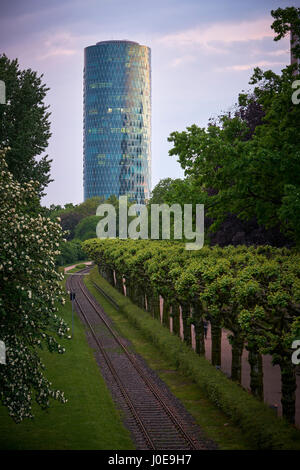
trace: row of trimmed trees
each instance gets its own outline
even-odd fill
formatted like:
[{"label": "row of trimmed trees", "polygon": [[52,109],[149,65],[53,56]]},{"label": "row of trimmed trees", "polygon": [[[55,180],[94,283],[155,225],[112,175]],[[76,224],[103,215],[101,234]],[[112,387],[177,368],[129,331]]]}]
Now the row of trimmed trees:
[{"label": "row of trimmed trees", "polygon": [[251,392],[259,398],[263,400],[263,383],[262,354],[271,354],[274,365],[278,364],[281,370],[283,415],[293,424],[295,417],[295,403],[296,381],[295,367],[291,359],[291,344],[299,332],[300,292],[300,255],[290,250],[273,248],[268,246],[256,248],[243,246],[220,248],[204,248],[196,252],[187,252],[182,243],[140,240],[106,240],[94,239],[84,242],[83,247],[86,252],[98,265],[100,273],[122,293],[125,280],[126,293],[135,303],[149,311],[155,317],[160,318],[160,295],[163,299],[163,323],[168,326],[172,317],[172,329],[175,334],[180,334],[180,322],[182,322],[184,340],[191,345],[191,324],[195,332],[197,354],[205,354],[203,320],[210,320],[212,341],[212,365],[221,366],[221,341],[222,327],[230,332],[229,338],[232,348],[232,360],[231,379],[241,383],[241,359],[244,347],[248,350],[251,373]]}]

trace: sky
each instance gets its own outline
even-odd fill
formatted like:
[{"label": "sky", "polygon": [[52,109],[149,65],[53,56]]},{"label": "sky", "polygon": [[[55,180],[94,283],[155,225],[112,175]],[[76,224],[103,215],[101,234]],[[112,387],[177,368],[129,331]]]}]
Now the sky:
[{"label": "sky", "polygon": [[163,178],[182,178],[184,174],[175,156],[167,155],[171,145],[167,139],[171,132],[184,130],[193,123],[205,128],[210,117],[215,117],[234,106],[241,91],[251,89],[249,82],[254,67],[259,66],[264,70],[271,69],[277,73],[289,63],[289,38],[274,43],[274,32],[270,27],[273,20],[270,11],[279,7],[299,6],[299,0],[292,2],[272,0],[208,0],[50,0],[0,0],[0,54],[4,53],[11,59],[18,58],[21,69],[30,68],[43,75],[43,80],[50,89],[45,102],[50,105],[51,136],[47,153],[52,160],[51,175],[54,180],[46,189],[47,194],[41,202],[45,205],[70,203],[77,204],[83,201],[83,52],[84,48],[102,40],[125,39],[138,42],[151,48],[152,58],[152,188]]}]

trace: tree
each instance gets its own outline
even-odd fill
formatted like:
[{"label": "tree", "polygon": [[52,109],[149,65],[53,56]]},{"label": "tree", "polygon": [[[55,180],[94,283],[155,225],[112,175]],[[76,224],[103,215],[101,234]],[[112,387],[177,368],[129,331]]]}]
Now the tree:
[{"label": "tree", "polygon": [[[82,218],[88,216],[97,214],[96,213],[97,207],[102,203],[104,202],[104,198],[99,196],[95,196],[86,200],[80,204],[76,206],[73,210],[81,216]],[[64,206],[67,208],[68,209],[69,204]]]},{"label": "tree", "polygon": [[296,369],[291,359],[291,348],[299,316],[299,269],[298,256],[293,257],[292,252],[289,257],[283,256],[278,256],[276,261],[272,259],[261,260],[255,266],[255,262],[247,268],[249,277],[251,269],[259,283],[258,284],[256,304],[242,310],[238,319],[241,327],[245,332],[250,343],[255,344],[262,354],[272,354],[272,365],[279,365],[281,372],[281,399],[283,415],[290,423],[295,423],[295,405],[297,384],[296,379]]},{"label": "tree", "polygon": [[[284,9],[280,8],[271,11],[271,15],[273,16],[274,20],[271,27],[278,35],[273,40],[278,41],[284,37],[287,33],[291,33],[291,50],[294,57],[300,58],[300,42],[296,40],[300,38],[300,8],[292,7],[288,7]],[[299,66],[297,71],[296,64],[293,67],[296,73],[299,72]]]},{"label": "tree", "polygon": [[[201,197],[206,207],[206,214],[214,219],[213,230],[217,229],[230,213],[242,220],[256,220],[258,224],[270,229],[280,226],[281,231],[299,243],[300,205],[298,196],[300,187],[299,131],[300,107],[292,103],[294,75],[294,66],[287,66],[279,76],[270,70],[265,72],[258,68],[254,70],[250,83],[255,86],[253,92],[239,94],[240,110],[249,109],[255,105],[258,116],[257,122],[249,119],[245,113],[236,113],[234,117],[227,115],[222,116],[219,123],[210,123],[207,129],[192,125],[183,132],[173,132],[168,139],[175,145],[169,155],[177,155],[186,175],[194,178],[202,190]],[[299,28],[298,23],[294,20],[295,8],[289,11],[290,22],[295,21],[288,27],[298,34]],[[281,24],[274,22],[273,26],[278,32]],[[276,12],[277,15],[285,19],[285,14]],[[214,188],[214,193],[210,195],[208,189]],[[291,213],[293,217],[286,218]]]},{"label": "tree", "polygon": [[59,224],[39,214],[33,214],[30,207],[36,207],[39,198],[38,191],[40,184],[32,181],[20,184],[8,170],[4,152],[0,150],[0,196],[1,200],[0,213],[0,244],[2,248],[0,254],[0,339],[6,344],[6,365],[0,363],[0,401],[6,406],[11,417],[17,422],[33,417],[32,410],[33,398],[44,409],[48,407],[50,398],[66,402],[62,392],[52,389],[50,383],[44,373],[44,366],[39,356],[39,349],[45,348],[52,352],[63,353],[64,349],[59,343],[59,338],[66,337],[68,328],[64,321],[57,316],[59,302],[64,303],[63,291],[60,285],[61,276],[55,271],[55,258],[59,253],[59,247],[62,242],[62,232]]},{"label": "tree", "polygon": [[86,256],[82,249],[81,245],[81,241],[78,239],[73,239],[64,243],[62,247],[61,246],[61,251],[57,258],[56,259],[56,263],[58,266],[62,266],[67,264],[74,263],[78,261],[86,259]]},{"label": "tree", "polygon": [[98,223],[101,218],[98,216],[94,215],[83,218],[79,223],[78,223],[75,229],[75,238],[79,239],[82,241],[84,241],[90,238],[97,238],[96,229]]},{"label": "tree", "polygon": [[148,203],[149,207],[152,204],[161,204],[165,203],[170,204],[179,203],[183,207],[184,204],[193,203],[199,202],[198,197],[199,191],[191,177],[188,177],[184,179],[175,179],[167,178],[160,180],[158,184],[153,189],[151,198]]},{"label": "tree", "polygon": [[75,228],[82,218],[82,216],[76,212],[72,211],[63,211],[60,217],[61,221],[61,226],[64,231],[68,231],[66,237],[68,241],[72,240],[74,238],[75,234]]},{"label": "tree", "polygon": [[149,201],[149,205],[154,204],[161,204],[166,202],[166,196],[175,180],[171,178],[167,178],[160,180],[158,184],[156,185],[152,191],[150,200]]},{"label": "tree", "polygon": [[60,217],[63,231],[67,231],[66,237],[68,241],[72,240],[75,235],[75,228],[80,221],[84,218],[90,216],[95,215],[97,207],[105,200],[101,197],[93,197],[77,205],[70,203],[65,204],[64,207],[51,205],[49,209],[44,207],[45,214],[51,218]]},{"label": "tree", "polygon": [[18,182],[22,183],[34,180],[39,183],[38,190],[39,196],[44,195],[43,191],[51,181],[50,176],[50,162],[47,155],[37,159],[45,150],[51,135],[48,108],[44,103],[44,99],[49,88],[42,84],[42,75],[38,78],[37,73],[29,69],[20,71],[18,60],[10,60],[4,53],[0,58],[0,79],[4,81],[6,86],[6,105],[0,105],[0,148],[11,147],[6,153],[6,158],[9,170]]}]

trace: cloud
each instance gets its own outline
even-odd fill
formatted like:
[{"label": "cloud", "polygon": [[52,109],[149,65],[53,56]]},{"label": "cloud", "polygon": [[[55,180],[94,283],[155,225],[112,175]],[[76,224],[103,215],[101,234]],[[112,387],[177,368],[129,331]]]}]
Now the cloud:
[{"label": "cloud", "polygon": [[195,56],[189,55],[184,55],[180,57],[178,57],[176,58],[171,61],[169,65],[171,67],[177,67],[191,63],[195,62],[197,60]]},{"label": "cloud", "polygon": [[206,28],[200,27],[186,30],[176,33],[162,36],[156,40],[159,44],[170,47],[177,47],[200,46],[204,48],[217,50],[219,49],[215,42],[226,44],[237,41],[244,41],[259,40],[268,37],[273,37],[274,34],[270,27],[270,17],[265,17],[252,21],[234,22],[219,22],[212,24]]},{"label": "cloud", "polygon": [[281,46],[285,46],[286,44],[286,48],[284,48],[273,50],[268,50],[271,46],[273,49],[275,45],[274,42],[269,42],[269,40],[267,44],[266,40],[263,45],[259,43],[257,48],[253,43],[253,47],[251,47],[250,54],[253,57],[257,56],[262,57],[281,57],[286,60],[287,56],[290,54],[289,43],[289,38],[283,38],[281,42]]},{"label": "cloud", "polygon": [[265,52],[265,55],[273,56],[277,56],[289,54],[290,52],[290,51],[287,47],[287,49],[276,50],[276,51]]},{"label": "cloud", "polygon": [[70,49],[56,48],[58,49],[53,49],[51,50],[47,53],[43,55],[38,57],[40,60],[44,60],[50,57],[59,56],[68,56],[76,54],[78,52],[75,50]]},{"label": "cloud", "polygon": [[266,67],[283,66],[285,62],[278,62],[264,61],[261,61],[253,63],[249,64],[246,64],[232,65],[218,68],[218,71],[230,70],[237,71],[253,70],[255,67]]},{"label": "cloud", "polygon": [[[288,38],[284,38],[278,50],[278,43],[273,42],[274,33],[270,26],[270,16],[265,16],[257,19],[238,22],[234,21],[220,21],[201,27],[199,26],[192,28],[157,37],[154,41],[156,45],[165,50],[169,55],[171,50],[175,56],[168,63],[168,67],[172,68],[194,63],[197,61],[203,62],[203,60],[217,60],[219,64],[218,70],[229,70],[238,71],[251,69],[256,66],[267,67],[282,65],[287,62],[288,45],[289,41]],[[243,64],[245,55],[249,63]],[[217,55],[219,59],[212,59]]]},{"label": "cloud", "polygon": [[43,53],[37,57],[39,60],[43,60],[47,59],[51,57],[66,56],[71,56],[75,54],[80,51],[76,46],[77,38],[69,33],[62,33],[58,32],[49,38],[44,39],[43,44]]}]

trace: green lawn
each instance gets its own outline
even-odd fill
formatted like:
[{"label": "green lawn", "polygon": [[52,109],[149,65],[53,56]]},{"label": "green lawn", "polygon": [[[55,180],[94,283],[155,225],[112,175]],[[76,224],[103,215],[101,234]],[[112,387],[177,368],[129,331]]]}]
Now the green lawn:
[{"label": "green lawn", "polygon": [[[42,354],[46,367],[47,374],[54,387],[64,391],[68,401],[65,405],[52,400],[50,409],[44,412],[35,406],[35,419],[31,421],[27,420],[16,425],[8,415],[5,407],[0,407],[0,449],[115,449],[134,449],[129,433],[122,424],[120,414],[116,409],[96,363],[93,350],[88,346],[85,333],[85,327],[75,314],[74,329],[74,339],[64,341],[66,350],[65,355],[52,354],[45,351]],[[60,314],[71,326],[71,303],[67,300],[65,306],[61,308]]]},{"label": "green lawn", "polygon": [[[175,396],[181,400],[185,407],[192,415],[208,437],[217,443],[220,449],[227,450],[231,449],[240,450],[247,450],[251,449],[247,440],[243,437],[241,429],[230,421],[226,415],[207,399],[205,395],[193,381],[176,369],[162,356],[161,351],[144,336],[141,331],[131,324],[126,316],[122,311],[117,311],[93,285],[90,278],[99,284],[104,291],[108,288],[108,283],[97,273],[97,267],[93,267],[90,276],[85,276],[84,281],[91,292],[103,307],[105,311],[114,322],[114,326],[120,334],[130,340],[132,349],[142,356],[150,367],[157,372],[160,377],[169,387]],[[113,296],[117,302],[121,295],[109,285],[109,294]]]}]

